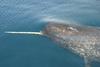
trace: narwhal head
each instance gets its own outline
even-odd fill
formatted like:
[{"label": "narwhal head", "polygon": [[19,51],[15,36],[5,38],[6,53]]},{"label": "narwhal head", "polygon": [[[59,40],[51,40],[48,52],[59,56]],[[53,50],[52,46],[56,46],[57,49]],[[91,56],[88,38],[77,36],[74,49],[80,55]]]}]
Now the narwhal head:
[{"label": "narwhal head", "polygon": [[[76,28],[79,28],[75,25],[71,24],[57,23],[48,23],[45,27],[43,31],[42,30],[43,34],[44,35],[45,35],[49,38],[58,43],[60,44],[57,44],[63,47],[65,47],[69,45],[68,42],[70,42],[71,38],[73,38],[73,36],[76,36],[79,32],[80,30]],[[65,45],[66,42],[68,45]]]},{"label": "narwhal head", "polygon": [[48,22],[45,26],[42,31],[38,32],[25,32],[11,31],[7,31],[4,33],[18,34],[23,34],[27,35],[25,34],[30,35],[28,34],[33,35],[38,35],[47,36],[53,39],[56,39],[54,38],[58,39],[62,39],[66,37],[67,38],[73,35],[77,35],[79,33],[80,29],[79,30],[78,26],[70,24],[59,23],[53,22]]},{"label": "narwhal head", "polygon": [[43,31],[44,35],[55,37],[67,36],[76,35],[78,35],[76,34],[80,31],[73,25],[69,24],[55,23],[48,23],[45,27]]}]

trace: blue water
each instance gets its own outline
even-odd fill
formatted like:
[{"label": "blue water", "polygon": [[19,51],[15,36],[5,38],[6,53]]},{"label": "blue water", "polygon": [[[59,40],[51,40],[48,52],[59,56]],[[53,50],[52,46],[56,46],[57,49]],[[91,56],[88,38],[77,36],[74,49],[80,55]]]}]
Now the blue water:
[{"label": "blue water", "polygon": [[[32,35],[19,35],[5,34],[4,31],[38,31],[42,30],[46,22],[51,21],[63,21],[66,23],[70,23],[81,24],[85,25],[96,26],[100,27],[100,1],[98,0],[0,0],[0,67],[84,67],[84,62],[83,58],[79,57],[79,56],[74,54],[68,50],[62,48],[58,46],[57,45],[56,43],[47,38],[42,36]],[[93,62],[92,65],[94,67],[100,67],[100,63],[96,62]]]}]

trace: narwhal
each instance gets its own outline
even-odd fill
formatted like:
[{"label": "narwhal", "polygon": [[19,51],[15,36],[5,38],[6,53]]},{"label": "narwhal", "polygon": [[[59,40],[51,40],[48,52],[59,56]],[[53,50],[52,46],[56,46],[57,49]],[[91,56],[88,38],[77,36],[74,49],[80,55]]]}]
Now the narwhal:
[{"label": "narwhal", "polygon": [[60,46],[66,49],[68,49],[72,51],[74,53],[79,55],[84,58],[85,66],[86,67],[91,67],[91,65],[90,65],[93,60],[98,61],[100,60],[100,29],[98,28],[97,28],[90,26],[85,26],[72,24],[56,23],[51,22],[51,23],[46,24],[43,30],[39,32],[14,32],[8,31],[4,33],[20,34],[30,34],[34,35],[34,34],[38,35],[47,36],[47,37],[52,39],[53,40],[58,43],[60,43]]}]

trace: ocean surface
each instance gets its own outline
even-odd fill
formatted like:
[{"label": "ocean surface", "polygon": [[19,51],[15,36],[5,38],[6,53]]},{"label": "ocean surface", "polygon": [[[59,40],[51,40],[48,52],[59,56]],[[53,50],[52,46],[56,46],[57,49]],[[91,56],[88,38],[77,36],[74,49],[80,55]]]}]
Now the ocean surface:
[{"label": "ocean surface", "polygon": [[[7,31],[38,31],[42,30],[47,22],[51,21],[55,22],[59,21],[59,22],[80,24],[90,26],[100,27],[100,0],[0,0],[0,67],[84,67],[84,59],[79,56],[75,54],[74,54],[70,51],[62,48],[58,46],[57,45],[56,43],[52,41],[48,38],[43,36],[33,35],[22,35],[6,34],[3,32]],[[100,67],[100,63],[98,62],[93,62],[92,65],[94,67]]]}]

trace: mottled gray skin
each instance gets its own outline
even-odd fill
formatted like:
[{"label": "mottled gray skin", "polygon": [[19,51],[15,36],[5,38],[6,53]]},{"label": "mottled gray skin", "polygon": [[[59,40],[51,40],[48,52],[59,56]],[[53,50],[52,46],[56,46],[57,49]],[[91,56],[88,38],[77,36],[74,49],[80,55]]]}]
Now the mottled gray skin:
[{"label": "mottled gray skin", "polygon": [[90,67],[90,61],[93,60],[99,60],[100,58],[100,30],[99,28],[91,27],[77,25],[69,24],[53,23],[48,23],[44,29],[43,34],[44,32],[44,36],[45,35],[57,42],[61,44],[61,46],[67,49],[69,49],[75,53],[81,55],[79,56],[84,57],[85,61],[85,65],[86,67]]}]

